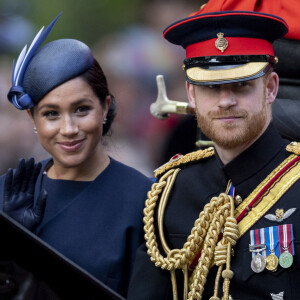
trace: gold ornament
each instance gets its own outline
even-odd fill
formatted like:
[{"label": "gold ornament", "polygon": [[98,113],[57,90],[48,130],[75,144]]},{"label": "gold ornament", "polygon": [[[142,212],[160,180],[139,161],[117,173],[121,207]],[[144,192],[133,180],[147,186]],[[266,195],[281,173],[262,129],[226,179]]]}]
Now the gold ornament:
[{"label": "gold ornament", "polygon": [[215,43],[215,47],[223,53],[226,49],[228,46],[228,42],[224,37],[224,33],[219,32],[217,35],[218,38]]}]

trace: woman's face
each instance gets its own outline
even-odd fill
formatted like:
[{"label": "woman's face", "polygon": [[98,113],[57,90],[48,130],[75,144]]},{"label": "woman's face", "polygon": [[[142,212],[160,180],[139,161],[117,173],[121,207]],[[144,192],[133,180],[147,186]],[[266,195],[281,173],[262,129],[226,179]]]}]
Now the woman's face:
[{"label": "woman's face", "polygon": [[91,88],[83,79],[77,77],[62,84],[51,91],[34,107],[34,113],[32,117],[41,144],[52,157],[55,164],[67,168],[79,166],[83,166],[99,159],[98,155],[102,155],[103,151],[101,142],[103,121],[107,113],[109,105],[109,98],[106,102],[105,108],[101,107],[100,101]]}]

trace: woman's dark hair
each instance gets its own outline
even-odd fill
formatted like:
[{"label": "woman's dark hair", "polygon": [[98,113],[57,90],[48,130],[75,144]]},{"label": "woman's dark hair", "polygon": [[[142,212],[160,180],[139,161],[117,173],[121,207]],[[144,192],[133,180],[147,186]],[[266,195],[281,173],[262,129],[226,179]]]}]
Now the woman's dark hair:
[{"label": "woman's dark hair", "polygon": [[100,103],[104,108],[107,95],[111,97],[111,101],[109,109],[106,117],[107,119],[106,123],[103,126],[103,136],[107,134],[115,117],[116,113],[116,104],[114,96],[110,94],[108,87],[107,80],[103,71],[96,59],[94,59],[92,66],[84,73],[80,77],[88,83],[100,101]]}]

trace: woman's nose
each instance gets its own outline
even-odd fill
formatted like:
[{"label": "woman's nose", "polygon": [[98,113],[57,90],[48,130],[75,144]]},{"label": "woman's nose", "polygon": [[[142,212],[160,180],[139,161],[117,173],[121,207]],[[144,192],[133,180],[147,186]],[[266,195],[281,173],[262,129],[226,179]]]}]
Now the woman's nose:
[{"label": "woman's nose", "polygon": [[62,119],[60,130],[61,134],[66,136],[71,135],[75,135],[78,133],[79,129],[77,124],[75,120],[70,116],[64,116]]}]

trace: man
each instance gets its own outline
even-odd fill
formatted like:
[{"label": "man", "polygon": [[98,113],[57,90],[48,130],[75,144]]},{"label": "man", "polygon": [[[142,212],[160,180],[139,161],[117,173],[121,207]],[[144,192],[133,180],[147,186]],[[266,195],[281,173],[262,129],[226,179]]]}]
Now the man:
[{"label": "man", "polygon": [[287,34],[287,25],[283,19],[270,14],[241,11],[200,12],[194,14],[169,26],[163,33],[166,39],[185,48],[187,56],[184,63],[187,81],[186,87],[190,105],[195,108],[199,127],[214,143],[214,147],[190,153],[184,156],[177,155],[154,172],[159,182],[153,184],[144,211],[145,234],[146,244],[138,250],[133,278],[130,286],[128,299],[236,299],[298,299],[300,294],[300,246],[298,242],[300,233],[299,212],[299,202],[300,184],[299,145],[282,139],[272,123],[272,106],[278,90],[279,80],[273,68],[277,61],[272,46],[273,41]]}]

